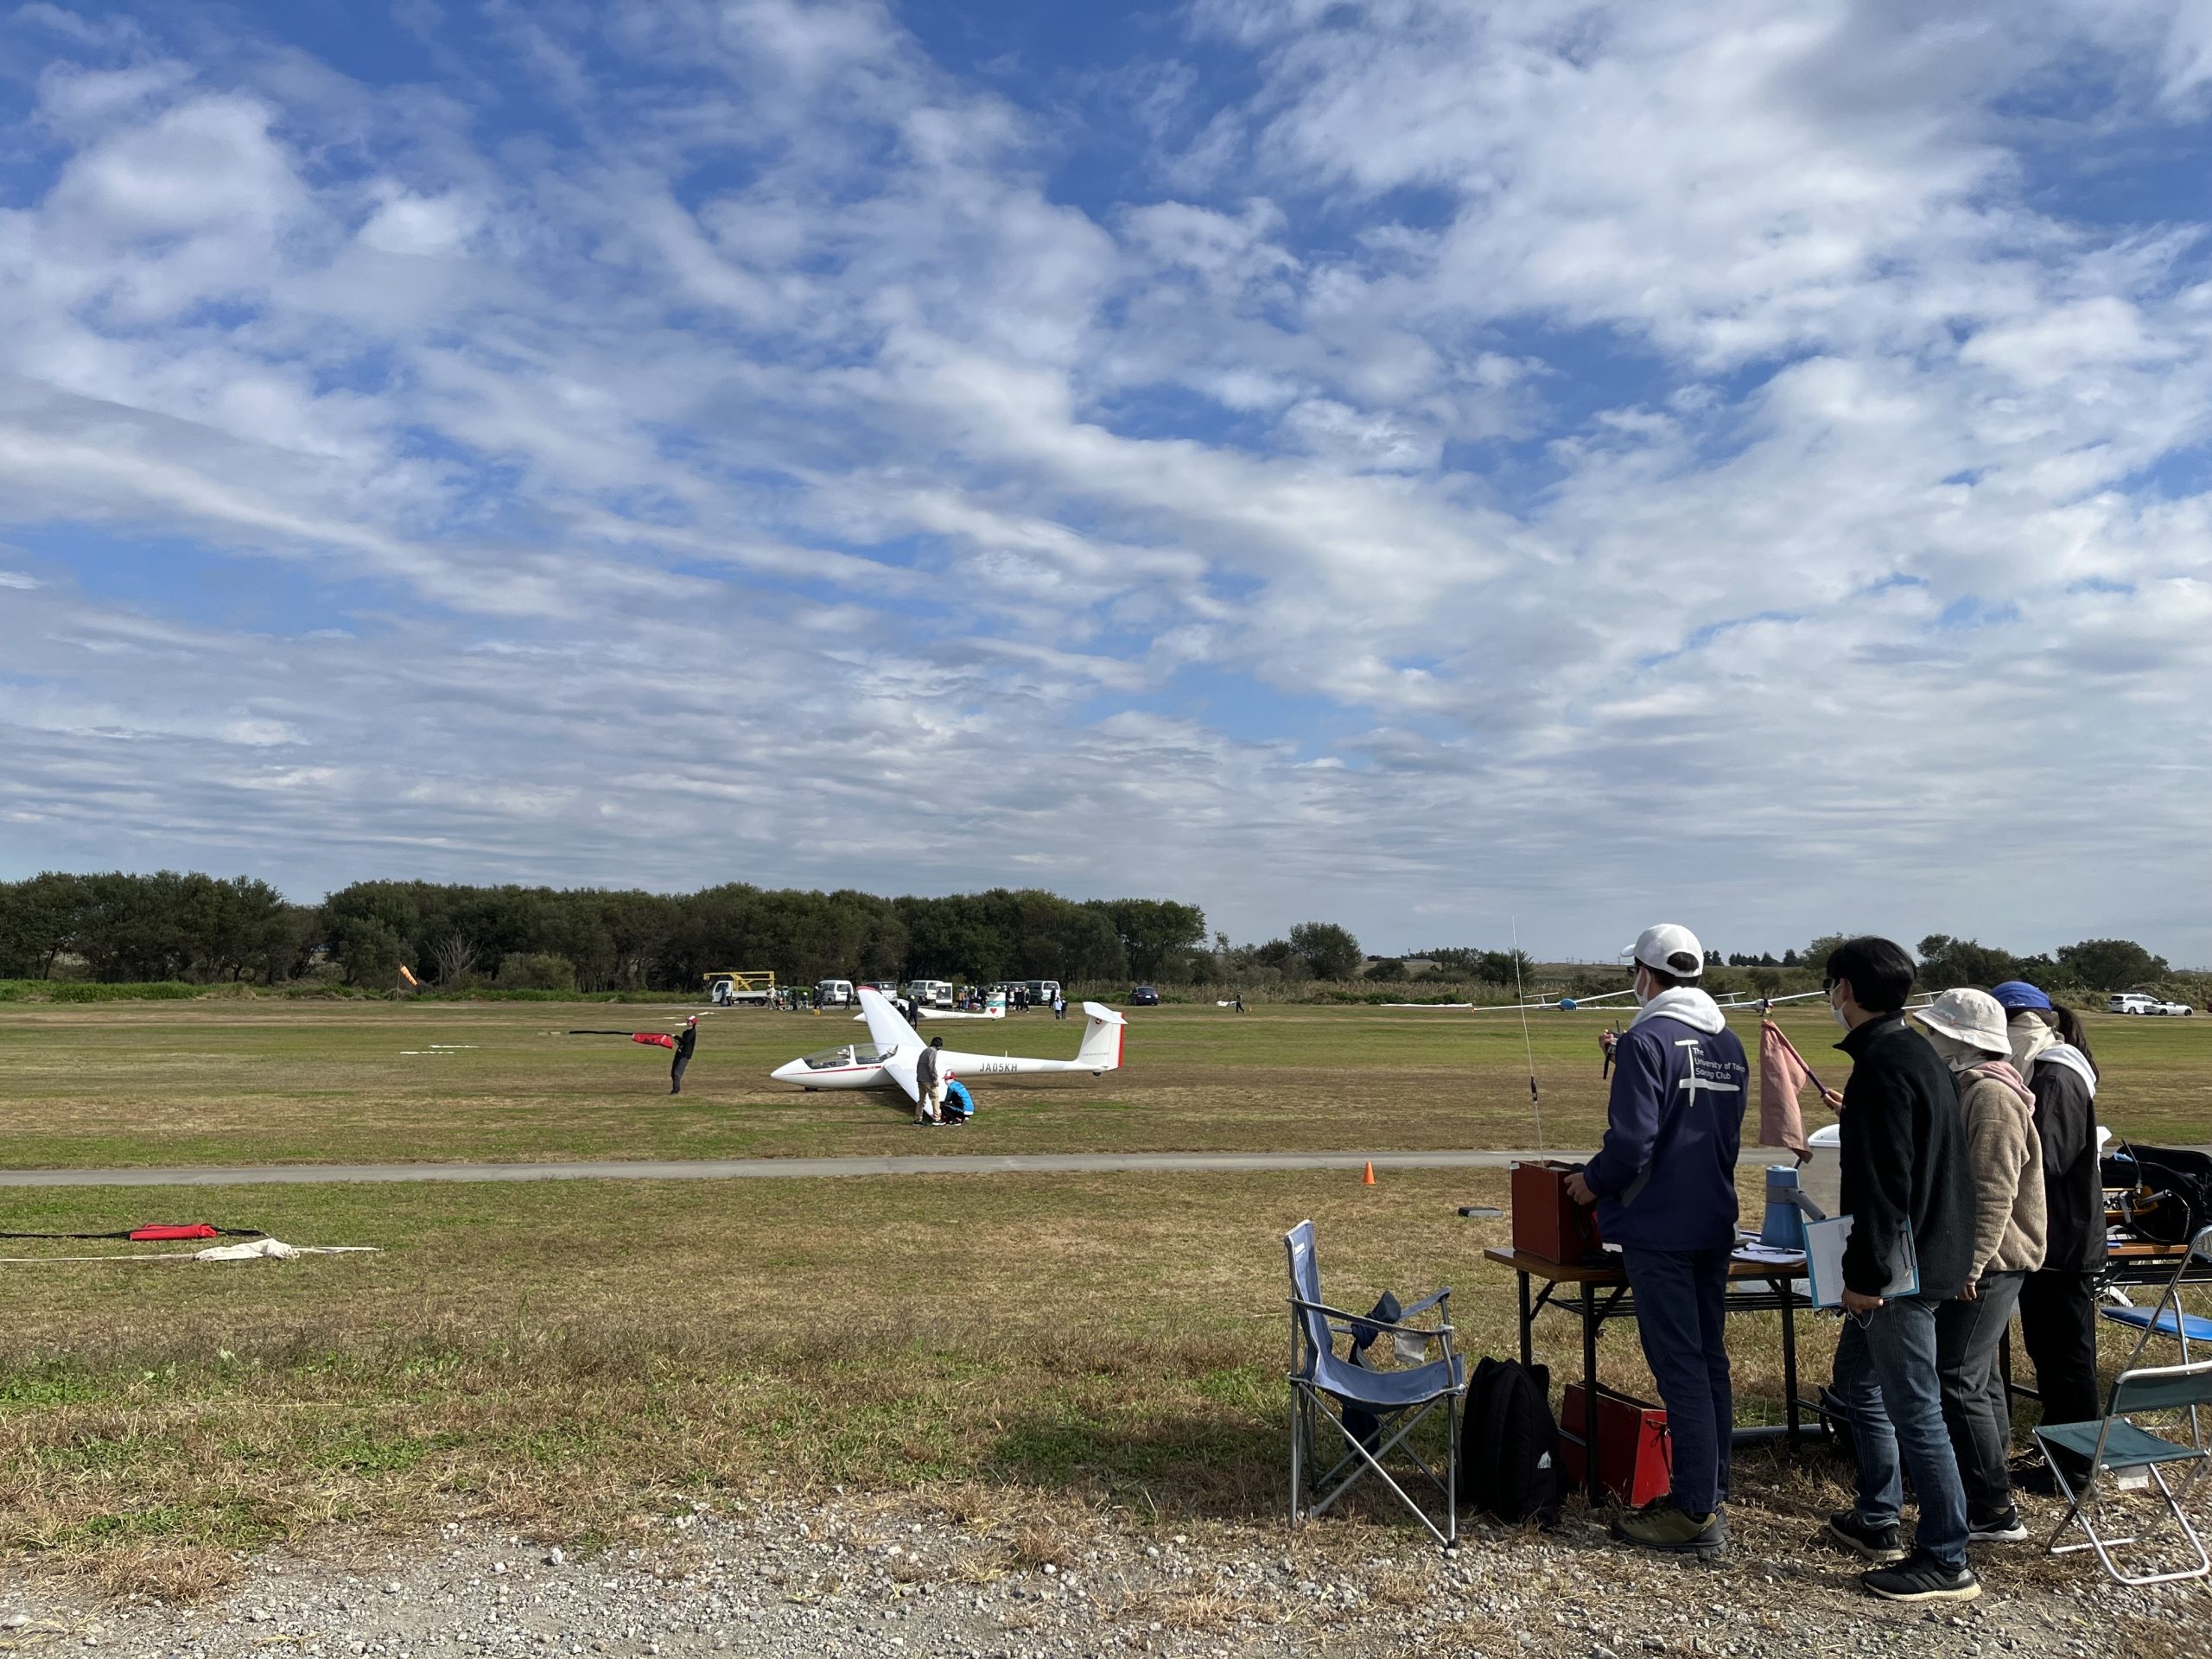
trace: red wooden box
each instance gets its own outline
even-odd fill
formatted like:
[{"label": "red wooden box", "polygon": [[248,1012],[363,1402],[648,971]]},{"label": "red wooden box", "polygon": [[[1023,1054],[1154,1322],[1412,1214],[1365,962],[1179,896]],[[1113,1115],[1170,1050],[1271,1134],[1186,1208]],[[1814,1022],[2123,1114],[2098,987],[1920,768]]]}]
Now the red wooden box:
[{"label": "red wooden box", "polygon": [[1510,1170],[1513,1248],[1558,1262],[1576,1263],[1598,1255],[1602,1243],[1593,1207],[1578,1205],[1567,1196],[1564,1182],[1574,1166],[1549,1161],[1515,1164]]},{"label": "red wooden box", "polygon": [[[1600,1387],[1599,1390],[1598,1464],[1600,1485],[1618,1500],[1634,1508],[1666,1495],[1671,1488],[1671,1452],[1664,1410]],[[1560,1416],[1562,1463],[1567,1478],[1580,1487],[1586,1479],[1582,1436],[1586,1430],[1584,1385],[1571,1382],[1565,1389]]]}]

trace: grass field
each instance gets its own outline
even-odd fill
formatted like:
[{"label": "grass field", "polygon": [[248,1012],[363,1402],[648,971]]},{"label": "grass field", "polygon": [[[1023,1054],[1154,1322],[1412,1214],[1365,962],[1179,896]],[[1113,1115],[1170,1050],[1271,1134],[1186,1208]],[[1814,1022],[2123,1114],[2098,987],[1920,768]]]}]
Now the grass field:
[{"label": "grass field", "polygon": [[[54,1262],[8,1266],[0,1337],[0,1548],[128,1587],[188,1594],[236,1573],[238,1548],[340,1522],[380,1530],[469,1516],[582,1539],[634,1533],[654,1513],[729,1490],[918,1487],[976,1502],[1104,1503],[1166,1526],[1270,1518],[1283,1501],[1285,1313],[1281,1231],[1304,1216],[1320,1224],[1332,1292],[1354,1301],[1451,1282],[1465,1351],[1511,1352],[1511,1279],[1479,1259],[1505,1224],[1459,1219],[1459,1204],[1504,1202],[1502,1173],[1389,1172],[1374,1189],[1345,1173],[923,1177],[785,1181],[0,1191],[7,1230],[89,1231],[155,1219],[258,1226],[296,1243],[376,1244],[382,1254],[232,1268]],[[538,1008],[247,1010],[168,1007],[10,1011],[0,1024],[0,1161],[10,1165],[905,1150],[1515,1145],[1529,1138],[1518,1027],[1344,1009],[1139,1014],[1122,1077],[990,1090],[965,1138],[916,1132],[886,1103],[776,1091],[760,1074],[838,1027],[804,1017],[721,1016],[702,1048],[697,1096],[667,1102],[657,1053],[542,1035],[567,1019]],[[2212,1140],[2194,1093],[2212,1032],[2150,1020],[2102,1028],[2112,1122],[2146,1137]],[[1537,1026],[1554,1143],[1593,1138],[1600,1109],[1592,1024]],[[1760,1455],[1746,1465],[1743,1507],[1784,1530],[1835,1493],[1834,1469]],[[1770,1315],[1731,1330],[1746,1413],[1779,1414],[1779,1327]],[[1630,1333],[1605,1338],[1607,1381],[1649,1391]],[[1042,1052],[1076,1035],[1039,1020],[1007,1032]],[[398,1056],[430,1040],[479,1044],[451,1061]],[[1824,1376],[1827,1326],[1806,1333],[1808,1383]],[[1548,1357],[1572,1370],[1573,1325],[1550,1327]],[[138,1247],[9,1244],[45,1256]]]},{"label": "grass field", "polygon": [[[825,1154],[862,1153],[1522,1147],[1535,1143],[1520,1023],[1499,1015],[1274,1006],[1240,1017],[1208,1007],[1133,1010],[1120,1073],[979,1084],[980,1116],[960,1136],[916,1134],[896,1096],[804,1092],[768,1081],[767,1071],[800,1052],[865,1036],[849,1020],[742,1010],[709,1015],[683,1096],[666,1096],[665,1052],[610,1039],[555,1035],[569,1025],[666,1027],[675,1012],[551,1004],[288,1004],[222,1002],[0,1008],[0,1167]],[[2103,1122],[2152,1141],[2212,1140],[2212,1021],[2107,1018],[2094,1026],[2108,1080],[2099,1102]],[[1549,1145],[1592,1146],[1602,1128],[1605,1101],[1594,1038],[1605,1018],[1550,1014],[1530,1022]],[[1064,1058],[1073,1054],[1082,1028],[1035,1014],[1000,1023],[951,1023],[947,1042]],[[1830,1082],[1847,1071],[1824,1016],[1793,1014],[1787,1028]],[[471,1046],[433,1054],[431,1043]]]}]

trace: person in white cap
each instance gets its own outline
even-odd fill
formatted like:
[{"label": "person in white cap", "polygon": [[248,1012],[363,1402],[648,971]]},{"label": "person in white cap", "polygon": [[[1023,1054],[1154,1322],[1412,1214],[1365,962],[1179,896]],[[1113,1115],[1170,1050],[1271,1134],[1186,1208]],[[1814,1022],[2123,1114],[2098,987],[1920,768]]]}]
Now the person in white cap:
[{"label": "person in white cap", "polygon": [[1614,1060],[1607,1129],[1599,1154],[1567,1184],[1576,1201],[1597,1204],[1602,1236],[1618,1245],[1636,1302],[1638,1335],[1668,1414],[1673,1471],[1669,1495],[1612,1523],[1614,1539],[1656,1551],[1711,1556],[1725,1548],[1733,1396],[1722,1322],[1739,1209],[1734,1175],[1750,1075],[1745,1052],[1714,1001],[1696,984],[1706,965],[1702,945],[1686,927],[1666,923],[1646,929],[1627,952],[1640,1011],[1628,1030],[1608,1046]]},{"label": "person in white cap", "polygon": [[2012,1421],[2008,1392],[1999,1373],[1998,1351],[2019,1300],[2026,1275],[2044,1264],[2046,1243],[2046,1198],[2042,1146],[2035,1121],[2035,1096],[2012,1062],[2012,1040],[2005,1010],[1992,995],[1975,988],[1947,989],[1916,1016],[1957,1082],[1975,1201],[1973,1254],[1965,1285],[1936,1314],[1937,1363],[1943,1414],[1967,1496],[1969,1544],[2018,1541],[2029,1536],[2012,1498],[2008,1468]]}]

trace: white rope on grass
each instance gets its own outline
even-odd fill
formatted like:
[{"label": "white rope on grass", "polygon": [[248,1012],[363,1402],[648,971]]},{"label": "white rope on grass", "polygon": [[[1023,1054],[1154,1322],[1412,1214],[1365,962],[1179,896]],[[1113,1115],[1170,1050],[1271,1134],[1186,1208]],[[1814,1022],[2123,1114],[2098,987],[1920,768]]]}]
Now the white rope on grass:
[{"label": "white rope on grass", "polygon": [[93,1255],[58,1255],[28,1257],[0,1257],[0,1265],[29,1265],[54,1263],[185,1262],[222,1263],[257,1260],[283,1260],[308,1255],[381,1253],[380,1247],[346,1246],[290,1246],[275,1239],[265,1239],[245,1244],[212,1247],[195,1252]]}]

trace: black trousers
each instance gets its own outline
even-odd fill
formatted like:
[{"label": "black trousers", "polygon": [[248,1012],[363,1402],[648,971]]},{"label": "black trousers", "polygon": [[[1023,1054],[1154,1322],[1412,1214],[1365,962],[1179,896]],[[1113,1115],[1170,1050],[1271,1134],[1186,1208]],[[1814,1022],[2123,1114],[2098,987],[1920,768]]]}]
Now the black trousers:
[{"label": "black trousers", "polygon": [[680,1093],[683,1078],[691,1057],[679,1052],[673,1059],[671,1072],[671,1094]]},{"label": "black trousers", "polygon": [[2098,1382],[2094,1275],[2077,1271],[2040,1270],[2028,1274],[2021,1291],[2018,1311],[2024,1344],[2035,1368],[2044,1422],[2052,1425],[2093,1421],[2101,1415],[2104,1400]]}]

